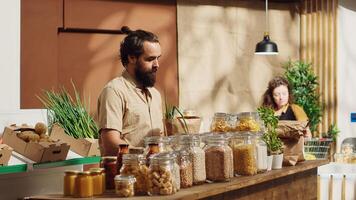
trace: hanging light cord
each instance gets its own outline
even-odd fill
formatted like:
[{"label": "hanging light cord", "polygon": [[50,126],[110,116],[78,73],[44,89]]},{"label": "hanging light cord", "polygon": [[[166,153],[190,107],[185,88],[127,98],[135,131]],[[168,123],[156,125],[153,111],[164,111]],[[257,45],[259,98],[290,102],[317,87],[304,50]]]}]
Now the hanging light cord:
[{"label": "hanging light cord", "polygon": [[269,22],[268,17],[269,19],[268,12],[268,0],[264,1],[266,2],[265,6],[266,20],[266,30],[265,35],[268,34],[269,34]]}]

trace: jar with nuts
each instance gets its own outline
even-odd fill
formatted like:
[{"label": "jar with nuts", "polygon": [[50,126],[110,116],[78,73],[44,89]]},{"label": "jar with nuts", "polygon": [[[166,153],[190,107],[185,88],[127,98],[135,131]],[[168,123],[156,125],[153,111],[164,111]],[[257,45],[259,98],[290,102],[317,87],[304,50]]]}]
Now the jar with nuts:
[{"label": "jar with nuts", "polygon": [[114,181],[115,179],[115,193],[120,197],[131,197],[135,195],[134,188],[134,184],[136,181],[135,177],[133,176],[116,175]]},{"label": "jar with nuts", "polygon": [[144,156],[139,154],[127,154],[123,155],[123,164],[120,170],[120,174],[123,175],[127,175],[125,176],[131,175],[135,177],[136,178],[135,187],[135,194],[143,195],[147,194],[147,185],[148,169],[144,161]]},{"label": "jar with nuts", "polygon": [[180,176],[180,182],[181,188],[187,188],[192,186],[193,184],[193,170],[191,158],[190,153],[184,150],[181,150],[179,153],[179,158]]},{"label": "jar with nuts", "polygon": [[196,135],[183,135],[182,134],[180,143],[181,145],[181,150],[187,151],[190,155],[192,164],[193,176],[193,184],[195,185],[204,183],[206,180],[206,173],[205,156],[205,152],[201,147],[200,137]]},{"label": "jar with nuts", "polygon": [[227,113],[215,113],[212,122],[211,127],[211,131],[213,132],[222,133],[230,131],[229,116]]},{"label": "jar with nuts", "polygon": [[174,194],[177,190],[177,189],[174,183],[174,174],[173,176],[174,160],[171,158],[166,157],[168,156],[157,155],[151,158],[151,159],[148,178],[149,178],[148,185],[148,194],[151,195],[169,195]]},{"label": "jar with nuts", "polygon": [[205,148],[204,147],[205,153],[206,173],[207,179],[214,182],[229,181],[233,176],[233,157],[231,148],[228,145],[228,138],[224,135],[218,135],[214,135],[208,136],[206,140],[207,144]]}]

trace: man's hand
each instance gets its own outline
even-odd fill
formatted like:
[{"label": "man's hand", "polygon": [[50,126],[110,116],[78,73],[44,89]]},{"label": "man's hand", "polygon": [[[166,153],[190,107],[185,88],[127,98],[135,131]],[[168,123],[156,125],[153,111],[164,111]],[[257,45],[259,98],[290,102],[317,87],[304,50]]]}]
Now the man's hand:
[{"label": "man's hand", "polygon": [[100,131],[100,135],[102,147],[103,153],[102,151],[102,156],[116,156],[118,151],[118,145],[126,142],[120,138],[120,132],[114,129],[103,129]]}]

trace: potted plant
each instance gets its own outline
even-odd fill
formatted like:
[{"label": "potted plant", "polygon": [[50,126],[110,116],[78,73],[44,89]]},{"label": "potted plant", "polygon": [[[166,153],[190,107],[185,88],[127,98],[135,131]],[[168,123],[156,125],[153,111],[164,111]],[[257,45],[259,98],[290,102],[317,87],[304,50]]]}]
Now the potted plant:
[{"label": "potted plant", "polygon": [[264,134],[262,138],[265,143],[266,143],[268,154],[269,156],[273,156],[272,167],[272,169],[279,169],[282,167],[283,157],[283,144],[281,140],[278,136],[276,130],[278,123],[278,119],[279,118],[274,115],[274,111],[272,108],[268,107],[261,107],[257,110],[259,114],[259,115],[263,122],[266,129]]},{"label": "potted plant", "polygon": [[[180,132],[180,128],[183,128],[184,133],[188,133],[189,132],[188,127],[183,114],[179,109],[178,107],[167,103],[167,101],[165,98],[165,110],[163,122],[164,122],[165,131],[165,135],[170,136],[168,135],[173,135],[178,132]],[[178,113],[180,117],[178,120],[176,117],[176,113]]]}]

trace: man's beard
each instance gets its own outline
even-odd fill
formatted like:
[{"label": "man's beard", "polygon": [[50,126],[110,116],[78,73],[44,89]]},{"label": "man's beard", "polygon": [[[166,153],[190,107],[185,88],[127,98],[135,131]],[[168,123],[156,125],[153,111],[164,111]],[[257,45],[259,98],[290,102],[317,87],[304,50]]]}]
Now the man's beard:
[{"label": "man's beard", "polygon": [[144,71],[139,63],[137,63],[135,69],[135,75],[138,82],[144,87],[153,87],[156,81],[156,74],[157,70],[156,68],[152,68],[152,69],[148,71]]}]

